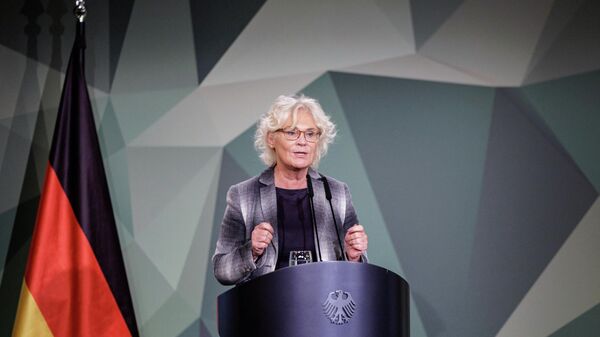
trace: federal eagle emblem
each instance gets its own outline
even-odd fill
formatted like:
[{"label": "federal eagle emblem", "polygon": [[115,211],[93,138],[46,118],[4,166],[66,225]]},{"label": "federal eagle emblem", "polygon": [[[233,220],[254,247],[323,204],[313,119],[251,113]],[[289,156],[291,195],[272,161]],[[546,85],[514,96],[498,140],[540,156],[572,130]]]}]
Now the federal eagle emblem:
[{"label": "federal eagle emblem", "polygon": [[325,315],[327,316],[331,323],[340,325],[348,322],[353,315],[356,309],[356,304],[353,299],[350,293],[341,290],[337,290],[330,293],[327,297],[325,301],[322,305]]}]

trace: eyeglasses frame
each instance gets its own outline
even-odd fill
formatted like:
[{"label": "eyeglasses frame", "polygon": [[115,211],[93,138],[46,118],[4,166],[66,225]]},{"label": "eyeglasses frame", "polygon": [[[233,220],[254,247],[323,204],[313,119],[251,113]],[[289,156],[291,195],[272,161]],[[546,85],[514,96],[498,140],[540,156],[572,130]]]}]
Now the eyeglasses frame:
[{"label": "eyeglasses frame", "polygon": [[[273,132],[283,132],[284,134],[284,138],[287,140],[291,141],[295,141],[299,139],[302,134],[307,142],[313,143],[317,143],[319,140],[322,133],[319,129],[315,129],[318,130],[316,133],[317,136],[315,140],[309,140],[306,136],[306,132],[309,131],[316,130],[311,128],[312,129],[300,130],[296,128],[295,128],[291,130],[287,130],[282,128],[276,130]],[[298,136],[296,138],[292,139],[288,138],[289,137],[284,133],[290,131],[296,131],[298,132]]]}]

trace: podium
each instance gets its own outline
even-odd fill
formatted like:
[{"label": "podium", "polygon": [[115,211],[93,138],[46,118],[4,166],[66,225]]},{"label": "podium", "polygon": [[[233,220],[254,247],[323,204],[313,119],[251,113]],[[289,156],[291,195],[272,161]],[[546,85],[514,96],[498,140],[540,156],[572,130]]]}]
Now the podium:
[{"label": "podium", "polygon": [[280,269],[235,287],[218,296],[218,328],[220,337],[242,337],[249,336],[272,337],[409,337],[409,287],[407,282],[398,275],[386,269],[365,263],[341,262],[321,262],[306,264]]}]

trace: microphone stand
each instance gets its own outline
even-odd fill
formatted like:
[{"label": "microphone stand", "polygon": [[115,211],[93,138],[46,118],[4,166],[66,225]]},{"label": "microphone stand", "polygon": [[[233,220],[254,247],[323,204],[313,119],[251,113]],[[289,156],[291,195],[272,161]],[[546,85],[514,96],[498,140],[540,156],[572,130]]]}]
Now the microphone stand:
[{"label": "microphone stand", "polygon": [[325,176],[321,175],[321,179],[323,183],[325,191],[326,198],[328,201],[330,207],[331,213],[333,220],[338,241],[338,243],[340,247],[342,255],[344,261],[347,261],[347,258],[343,244],[340,236],[338,227],[332,204],[332,196],[329,183]]},{"label": "microphone stand", "polygon": [[322,262],[320,244],[316,224],[316,220],[314,208],[314,202],[313,200],[314,196],[314,192],[312,184],[311,178],[308,173],[306,177],[307,183],[308,193],[309,199],[309,203],[311,214],[312,223],[315,245],[315,250],[317,262]]}]

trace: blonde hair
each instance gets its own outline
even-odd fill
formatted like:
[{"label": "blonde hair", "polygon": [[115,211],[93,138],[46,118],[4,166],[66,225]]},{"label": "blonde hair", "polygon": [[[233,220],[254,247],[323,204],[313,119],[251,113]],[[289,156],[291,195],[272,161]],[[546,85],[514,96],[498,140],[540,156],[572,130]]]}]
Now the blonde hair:
[{"label": "blonde hair", "polygon": [[296,126],[298,110],[304,110],[310,112],[315,122],[321,133],[316,149],[316,155],[311,167],[317,167],[320,160],[327,152],[329,144],[332,143],[337,131],[335,125],[325,113],[317,100],[300,94],[301,95],[282,95],[276,98],[268,111],[262,115],[257,124],[257,129],[255,135],[255,146],[260,155],[261,160],[268,166],[272,166],[276,164],[276,155],[274,149],[270,148],[267,143],[267,139],[269,132],[273,132],[283,127],[290,117],[292,117],[292,127]]}]

